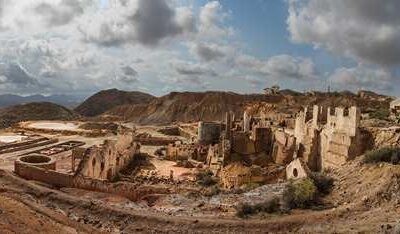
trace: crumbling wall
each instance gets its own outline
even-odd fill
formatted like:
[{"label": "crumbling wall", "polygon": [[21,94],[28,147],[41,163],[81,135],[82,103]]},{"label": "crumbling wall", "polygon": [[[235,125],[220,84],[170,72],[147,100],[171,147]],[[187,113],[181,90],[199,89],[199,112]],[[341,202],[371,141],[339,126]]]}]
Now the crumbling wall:
[{"label": "crumbling wall", "polygon": [[[361,154],[363,149],[362,144],[359,139],[361,138],[359,126],[361,117],[360,110],[356,107],[352,107],[347,110],[343,108],[335,108],[335,111],[333,115],[328,110],[327,123],[322,132],[321,142],[322,168],[334,167],[338,167],[342,165],[347,161]],[[346,110],[349,113],[345,114]]]},{"label": "crumbling wall", "polygon": [[258,166],[254,166],[249,167],[237,162],[224,167],[220,174],[220,181],[222,186],[227,189],[238,188],[244,185],[252,183],[262,184],[267,183],[277,183],[279,179],[285,179],[285,167],[272,167],[262,168]]},{"label": "crumbling wall", "polygon": [[265,152],[268,154],[270,154],[272,150],[272,129],[269,127],[254,127],[253,130],[252,136],[255,146],[255,151],[258,152]]},{"label": "crumbling wall", "polygon": [[192,156],[195,152],[195,150],[194,146],[180,143],[181,144],[173,143],[175,144],[170,144],[167,146],[166,153],[166,159],[173,161],[183,160],[187,160],[192,157]]},{"label": "crumbling wall", "polygon": [[317,171],[327,167],[336,167],[341,165],[347,161],[362,153],[364,148],[361,141],[362,137],[360,133],[359,125],[361,116],[360,111],[357,107],[352,107],[348,109],[342,108],[336,108],[333,114],[331,108],[324,108],[314,105],[311,119],[309,119],[310,114],[306,108],[297,115],[294,133],[297,142],[296,151],[296,157],[302,158],[309,168],[314,171]]},{"label": "crumbling wall", "polygon": [[52,185],[62,187],[72,187],[73,185],[73,175],[61,173],[54,170],[52,170],[36,167],[31,165],[23,164],[19,164],[15,163],[15,168],[14,170],[16,174],[25,179],[30,180],[34,180],[46,183]]},{"label": "crumbling wall", "polygon": [[218,143],[221,135],[222,129],[222,127],[221,123],[211,122],[199,122],[198,127],[198,143],[203,145],[214,144]]},{"label": "crumbling wall", "polygon": [[169,144],[166,149],[166,159],[168,160],[175,161],[192,159],[195,160],[205,162],[207,156],[208,146],[193,144],[173,143],[175,144]]},{"label": "crumbling wall", "polygon": [[118,140],[116,141],[106,140],[103,145],[99,146],[94,146],[90,148],[86,151],[84,156],[80,163],[76,172],[76,175],[98,179],[106,180],[106,179],[110,180],[122,169],[127,166],[134,157],[140,153],[140,145],[134,141],[133,135],[125,134],[127,135],[119,135]]},{"label": "crumbling wall", "polygon": [[276,164],[285,165],[290,162],[293,158],[296,147],[296,138],[293,136],[289,135],[282,131],[276,131],[274,137],[275,140],[274,145],[272,156]]},{"label": "crumbling wall", "polygon": [[248,134],[244,132],[235,132],[232,136],[232,151],[243,155],[248,155],[256,153],[256,150],[254,142],[250,139]]},{"label": "crumbling wall", "polygon": [[61,173],[53,170],[49,170],[33,166],[27,165],[19,165],[19,168],[16,172],[19,176],[25,179],[38,181],[55,186],[62,187],[69,187],[82,189],[92,191],[107,193],[121,196],[129,199],[133,201],[136,201],[149,194],[162,194],[169,193],[168,189],[163,187],[143,186],[138,187],[132,183],[111,183],[103,180],[99,180],[85,177],[81,176],[76,176],[68,174]]}]

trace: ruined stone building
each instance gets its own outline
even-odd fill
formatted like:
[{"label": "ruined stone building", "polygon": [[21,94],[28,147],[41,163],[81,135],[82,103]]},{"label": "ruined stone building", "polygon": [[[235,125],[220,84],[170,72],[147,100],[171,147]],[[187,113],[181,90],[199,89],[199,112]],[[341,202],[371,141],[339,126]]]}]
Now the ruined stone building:
[{"label": "ruined stone building", "polygon": [[243,123],[243,131],[237,131],[232,128],[232,118],[231,113],[227,113],[225,120],[225,132],[220,136],[220,140],[218,144],[211,145],[209,149],[206,163],[215,174],[219,173],[223,167],[233,160],[234,161],[238,159],[248,159],[250,160],[254,157],[260,156],[267,159],[272,151],[272,132],[271,128],[258,126],[251,122],[252,117],[247,114],[247,112],[244,112]]},{"label": "ruined stone building", "polygon": [[296,151],[294,157],[302,158],[306,164],[311,170],[316,171],[330,167],[337,167],[349,160],[362,153],[362,149],[360,141],[361,138],[359,126],[361,116],[359,108],[355,107],[345,108],[335,108],[334,111],[329,108],[323,108],[315,105],[311,116],[307,108],[299,113],[296,119],[294,134],[296,141]]},{"label": "ruined stone building", "polygon": [[204,122],[200,121],[198,125],[198,143],[204,145],[215,144],[219,142],[221,133],[222,131],[222,127],[221,123],[213,122]]},{"label": "ruined stone building", "polygon": [[175,161],[188,160],[190,159],[198,161],[203,161],[203,163],[206,159],[208,150],[208,146],[204,145],[196,144],[194,143],[186,144],[180,141],[177,142],[173,144],[169,144],[166,149],[166,159],[171,161]]},{"label": "ruined stone building", "polygon": [[347,110],[343,108],[336,108],[333,114],[329,108],[328,110],[327,123],[321,133],[321,167],[324,168],[341,166],[347,161],[353,159],[362,153],[363,145],[362,147],[360,128],[359,128],[361,116],[359,108],[355,107],[352,107]]},{"label": "ruined stone building", "polygon": [[134,137],[133,134],[127,134],[125,135],[119,135],[117,141],[110,140],[106,140],[102,145],[98,146],[93,146],[87,149],[82,156],[82,159],[75,174],[77,176],[81,176],[88,177],[96,179],[108,180],[112,180],[117,173],[122,169],[128,165],[136,155],[140,153],[140,144],[134,141]]},{"label": "ruined stone building", "polygon": [[274,143],[273,148],[272,157],[275,163],[281,165],[285,165],[289,163],[293,160],[294,153],[296,149],[296,138],[293,136],[288,134],[283,131],[276,131],[274,135]]},{"label": "ruined stone building", "polygon": [[146,191],[138,191],[134,184],[121,182],[118,186],[110,182],[118,172],[128,166],[140,152],[140,144],[134,141],[134,134],[124,134],[118,136],[117,140],[106,140],[102,145],[90,147],[86,149],[82,148],[75,149],[71,156],[72,162],[71,168],[75,167],[75,162],[80,161],[77,169],[72,173],[61,172],[57,168],[57,161],[49,156],[43,155],[34,155],[22,156],[15,161],[14,168],[15,173],[26,179],[40,181],[58,187],[67,187],[76,188],[119,195],[129,199],[134,200],[141,196],[146,194]]}]

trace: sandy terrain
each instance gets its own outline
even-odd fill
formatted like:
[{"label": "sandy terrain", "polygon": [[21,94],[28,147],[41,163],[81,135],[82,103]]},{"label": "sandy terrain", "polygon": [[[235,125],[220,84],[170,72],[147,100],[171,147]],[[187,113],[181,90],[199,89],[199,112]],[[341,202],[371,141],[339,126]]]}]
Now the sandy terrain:
[{"label": "sandy terrain", "polygon": [[37,121],[33,122],[28,122],[23,125],[28,128],[39,129],[59,130],[68,130],[72,131],[79,130],[79,124],[73,122],[69,122],[51,121]]},{"label": "sandy terrain", "polygon": [[3,134],[5,135],[0,135],[0,142],[5,143],[10,143],[23,140],[23,139],[27,137],[24,136],[11,134]]}]

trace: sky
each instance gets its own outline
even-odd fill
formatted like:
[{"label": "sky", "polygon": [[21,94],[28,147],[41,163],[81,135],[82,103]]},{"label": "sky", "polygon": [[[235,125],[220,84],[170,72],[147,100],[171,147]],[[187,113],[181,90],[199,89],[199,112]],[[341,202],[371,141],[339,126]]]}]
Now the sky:
[{"label": "sky", "polygon": [[100,90],[113,88],[146,92],[158,96],[174,91],[194,91],[217,90],[244,93],[261,93],[264,88],[278,84],[283,89],[293,89],[298,91],[323,90],[349,90],[354,92],[364,89],[400,97],[400,13],[400,1],[396,0],[229,0],[212,1],[196,0],[0,0],[0,94],[9,93],[24,95],[45,94],[89,95]]}]

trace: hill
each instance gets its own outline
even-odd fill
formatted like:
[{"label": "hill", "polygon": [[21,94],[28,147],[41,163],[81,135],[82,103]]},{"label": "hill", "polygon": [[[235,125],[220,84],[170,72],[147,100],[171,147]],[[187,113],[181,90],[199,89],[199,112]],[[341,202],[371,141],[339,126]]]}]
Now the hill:
[{"label": "hill", "polygon": [[15,105],[24,104],[34,102],[51,102],[60,105],[68,107],[74,107],[81,103],[83,99],[82,97],[69,95],[54,95],[46,96],[38,94],[38,95],[25,96],[21,96],[12,94],[2,94],[4,95],[0,95],[0,108],[2,108]]},{"label": "hill", "polygon": [[305,106],[317,105],[334,107],[339,106],[349,107],[355,105],[360,107],[363,112],[367,112],[388,107],[390,98],[378,99],[372,99],[347,92],[339,93],[312,93],[302,94],[293,92],[287,92],[277,95],[251,94],[240,94],[229,92],[214,92],[210,91],[201,93],[195,92],[174,92],[156,99],[147,104],[123,105],[118,106],[104,113],[101,117],[112,119],[127,120],[145,124],[162,124],[176,122],[209,121],[222,120],[226,112],[230,111],[234,112],[236,116],[241,117],[245,106],[252,104],[261,102],[276,105],[279,112],[282,113],[295,114]]},{"label": "hill", "polygon": [[123,91],[115,89],[110,89],[108,90],[104,90],[97,93],[90,97],[81,104],[75,109],[76,112],[84,116],[91,117],[99,115],[117,106],[128,104],[146,104],[156,98],[149,94],[144,93],[135,91],[131,92]]},{"label": "hill", "polygon": [[5,108],[0,110],[0,128],[6,128],[16,123],[21,121],[32,120],[73,120],[79,117],[76,113],[62,106],[53,103],[45,102],[41,102],[37,103],[31,103],[13,106]]}]

